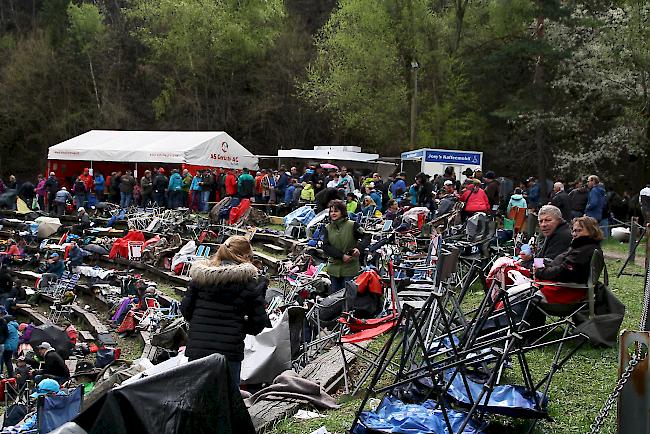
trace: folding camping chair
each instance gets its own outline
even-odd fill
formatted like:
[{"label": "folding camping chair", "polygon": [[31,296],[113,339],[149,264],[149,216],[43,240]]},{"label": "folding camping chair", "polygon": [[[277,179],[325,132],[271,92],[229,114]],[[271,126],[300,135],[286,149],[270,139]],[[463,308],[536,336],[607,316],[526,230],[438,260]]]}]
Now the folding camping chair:
[{"label": "folding camping chair", "polygon": [[[346,352],[357,358],[366,361],[369,365],[354,388],[353,395],[357,393],[377,365],[378,353],[367,348],[367,344],[372,340],[394,328],[398,323],[397,319],[399,312],[398,298],[395,284],[393,263],[389,263],[390,285],[384,287],[384,298],[389,303],[390,307],[382,312],[381,317],[366,319],[358,319],[346,312],[338,321],[343,325],[336,342],[340,349],[341,353],[344,371],[345,393],[349,393],[352,380],[349,374],[349,366],[350,360],[346,356]],[[391,367],[397,369],[397,365]]]},{"label": "folding camping chair", "polygon": [[66,271],[60,279],[59,279],[44,292],[50,295],[56,299],[60,298],[65,292],[69,291],[73,291],[80,278],[80,274],[76,273],[70,273]]},{"label": "folding camping chair", "polygon": [[142,253],[144,249],[144,242],[140,241],[128,241],[127,245],[128,251],[128,259],[132,261],[140,261],[142,258]]},{"label": "folding camping chair", "polygon": [[137,327],[141,329],[146,329],[153,325],[154,319],[157,314],[161,308],[159,303],[156,298],[150,297],[144,297],[144,310],[137,311],[133,311],[134,318],[137,322]]},{"label": "folding camping chair", "polygon": [[49,319],[54,323],[58,323],[61,319],[63,317],[69,320],[71,315],[73,311],[73,305],[77,298],[77,296],[75,293],[71,301],[63,303],[61,299],[57,300],[50,306]]},{"label": "folding camping chair", "polygon": [[194,261],[208,258],[210,256],[211,248],[208,246],[203,245],[199,245],[194,255],[188,257],[186,261],[183,265],[183,267],[181,271],[181,275],[189,276],[192,264]]},{"label": "folding camping chair", "polygon": [[37,429],[32,431],[27,432],[31,434],[45,434],[55,430],[62,425],[70,421],[79,414],[83,401],[83,386],[79,386],[67,395],[42,396],[37,399]]}]

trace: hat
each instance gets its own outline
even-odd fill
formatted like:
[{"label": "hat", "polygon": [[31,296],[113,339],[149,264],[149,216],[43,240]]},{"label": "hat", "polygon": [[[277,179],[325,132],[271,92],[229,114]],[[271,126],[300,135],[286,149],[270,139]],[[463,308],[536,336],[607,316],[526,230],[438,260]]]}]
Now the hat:
[{"label": "hat", "polygon": [[60,188],[64,191],[67,191],[67,188],[65,187]]},{"label": "hat", "polygon": [[375,186],[374,182],[370,182],[369,184],[368,182],[368,187],[372,188],[376,187]]},{"label": "hat", "polygon": [[83,207],[79,207],[77,211],[80,213],[82,212],[86,212],[85,208]]},{"label": "hat", "polygon": [[26,323],[21,323],[18,328],[18,330],[22,332],[23,331],[28,327],[28,324]]},{"label": "hat", "polygon": [[50,257],[53,258],[58,258],[59,256],[59,254],[55,252],[51,254]]},{"label": "hat", "polygon": [[27,358],[23,355],[20,356],[16,359],[19,361],[25,361],[26,359]]},{"label": "hat", "polygon": [[43,379],[38,385],[35,392],[30,395],[33,399],[34,398],[52,393],[56,393],[60,392],[60,387],[59,383],[55,380],[47,378],[49,379]]},{"label": "hat", "polygon": [[50,172],[49,176],[50,175],[51,176],[55,176],[55,172]]},{"label": "hat", "polygon": [[492,171],[488,171],[485,176],[488,179],[495,179],[496,177],[495,173]]},{"label": "hat", "polygon": [[44,349],[48,350],[53,348],[52,347],[51,344],[45,341],[36,347],[39,349]]},{"label": "hat", "polygon": [[445,180],[447,181],[444,181],[444,185],[446,186],[449,185],[453,185],[453,181],[449,180]]},{"label": "hat", "polygon": [[160,167],[158,171],[160,171],[158,172],[163,174],[165,173],[165,169],[162,167],[161,168]]},{"label": "hat", "polygon": [[468,168],[463,172],[462,173],[463,175],[467,177],[471,177],[472,176],[474,172],[469,168]]}]

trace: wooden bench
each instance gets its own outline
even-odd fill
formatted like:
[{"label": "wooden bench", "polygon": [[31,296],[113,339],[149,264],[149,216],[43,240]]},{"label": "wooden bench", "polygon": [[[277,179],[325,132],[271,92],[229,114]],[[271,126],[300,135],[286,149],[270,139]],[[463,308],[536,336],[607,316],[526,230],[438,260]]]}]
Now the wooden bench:
[{"label": "wooden bench", "polygon": [[92,333],[88,331],[84,330],[80,330],[79,333],[82,339],[83,340],[87,342],[94,341],[95,339]]},{"label": "wooden bench", "polygon": [[285,253],[285,249],[282,247],[273,244],[265,243],[267,244],[263,244],[263,247],[273,252],[283,254]]}]

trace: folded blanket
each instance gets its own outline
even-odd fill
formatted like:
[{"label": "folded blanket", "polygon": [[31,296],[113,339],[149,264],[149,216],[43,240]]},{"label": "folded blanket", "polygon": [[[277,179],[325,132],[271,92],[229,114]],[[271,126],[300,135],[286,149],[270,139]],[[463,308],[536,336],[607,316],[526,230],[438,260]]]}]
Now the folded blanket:
[{"label": "folded blanket", "polygon": [[339,408],[334,398],[327,394],[321,386],[310,380],[302,378],[296,373],[289,369],[276,377],[272,384],[245,400],[246,405],[249,407],[263,399],[275,400],[294,399],[308,402],[321,409],[335,409]]}]

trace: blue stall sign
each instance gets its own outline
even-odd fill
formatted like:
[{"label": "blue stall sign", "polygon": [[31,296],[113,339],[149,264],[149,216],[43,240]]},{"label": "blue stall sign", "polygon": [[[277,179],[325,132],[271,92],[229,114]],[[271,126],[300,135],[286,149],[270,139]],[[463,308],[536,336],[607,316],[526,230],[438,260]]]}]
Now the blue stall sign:
[{"label": "blue stall sign", "polygon": [[401,159],[404,160],[419,159],[423,157],[424,151],[422,150],[415,150],[413,151],[408,151],[401,154]]},{"label": "blue stall sign", "polygon": [[427,150],[425,160],[426,162],[447,163],[453,163],[471,165],[481,165],[481,154],[476,152],[453,151],[437,150]]}]

